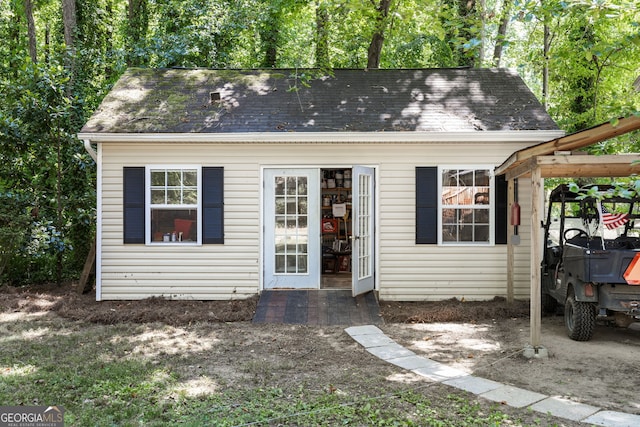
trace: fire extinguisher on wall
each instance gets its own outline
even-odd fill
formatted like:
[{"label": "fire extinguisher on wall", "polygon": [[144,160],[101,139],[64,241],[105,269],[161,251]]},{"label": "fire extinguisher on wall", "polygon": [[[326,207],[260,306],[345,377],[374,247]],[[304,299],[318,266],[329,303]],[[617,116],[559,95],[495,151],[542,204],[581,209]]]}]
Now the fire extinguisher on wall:
[{"label": "fire extinguisher on wall", "polygon": [[520,225],[520,210],[521,212],[520,206],[517,201],[514,201],[514,202],[511,207],[511,225],[516,227]]},{"label": "fire extinguisher on wall", "polygon": [[[520,206],[518,202],[518,182],[516,178],[514,181],[514,201],[511,207],[510,223],[514,228],[514,236],[518,236],[518,227],[521,221],[521,210]],[[517,237],[513,242],[519,241]]]}]

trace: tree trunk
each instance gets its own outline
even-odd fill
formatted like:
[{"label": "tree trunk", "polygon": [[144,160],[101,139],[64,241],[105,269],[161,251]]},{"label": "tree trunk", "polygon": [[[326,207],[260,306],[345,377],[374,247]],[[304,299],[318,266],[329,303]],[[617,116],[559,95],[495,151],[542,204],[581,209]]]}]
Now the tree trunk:
[{"label": "tree trunk", "polygon": [[50,26],[49,22],[45,22],[45,46],[44,50],[45,60],[44,58],[45,63],[49,64],[50,54]]},{"label": "tree trunk", "polygon": [[326,69],[330,68],[329,47],[329,15],[324,0],[317,0],[316,5],[316,44],[315,57],[316,67],[322,69]]},{"label": "tree trunk", "polygon": [[493,59],[493,63],[494,67],[500,67],[501,60],[502,56],[504,43],[506,40],[506,34],[508,26],[510,19],[511,7],[514,0],[504,0],[502,13],[502,17],[500,23],[497,33],[494,50]]},{"label": "tree trunk", "polygon": [[480,26],[480,43],[478,53],[477,66],[481,67],[484,63],[484,48],[486,44],[486,25],[485,21],[486,17],[486,9],[485,0],[478,0],[479,13],[478,13],[480,20],[479,24]]},{"label": "tree trunk", "polygon": [[[11,6],[13,19],[8,21],[9,26],[8,31],[9,36],[7,41],[9,46],[9,52],[14,53],[22,49],[21,44],[21,12],[16,2],[10,2]],[[8,59],[9,65],[9,70],[16,76],[20,67],[19,55],[10,55]]]},{"label": "tree trunk", "polygon": [[33,5],[31,0],[24,0],[25,15],[27,23],[28,44],[31,60],[34,64],[37,63],[36,31],[35,23],[33,15]]},{"label": "tree trunk", "polygon": [[372,37],[372,39],[368,49],[368,55],[367,68],[371,69],[375,69],[379,68],[380,58],[384,40],[384,34],[386,26],[388,14],[392,0],[380,0],[380,2],[376,9],[378,14],[376,18],[376,27]]},{"label": "tree trunk", "polygon": [[444,4],[457,15],[454,24],[452,19],[444,16],[444,23],[447,33],[446,37],[451,45],[451,50],[453,53],[453,66],[466,67],[473,67],[477,61],[475,56],[467,53],[465,45],[470,43],[476,36],[470,28],[476,28],[479,24],[477,18],[477,10],[475,0],[443,0]]},{"label": "tree trunk", "polygon": [[72,95],[75,78],[75,34],[77,21],[76,20],[76,9],[75,0],[63,0],[62,9],[63,13],[64,37],[67,54],[65,58],[65,66],[68,70],[69,76],[69,83],[66,89],[67,95]]},{"label": "tree trunk", "polygon": [[273,43],[269,43],[265,50],[265,56],[263,64],[263,66],[270,68],[272,68],[276,67],[277,63],[277,46]]},{"label": "tree trunk", "polygon": [[269,7],[268,15],[262,29],[261,29],[260,34],[264,51],[264,57],[261,66],[268,68],[273,68],[277,66],[277,53],[280,34],[279,35],[280,15],[280,10],[281,4],[276,4]]},{"label": "tree trunk", "polygon": [[128,44],[129,54],[127,57],[127,62],[129,66],[139,66],[142,60],[132,53],[145,41],[149,23],[148,4],[148,0],[129,0],[128,5],[128,18],[129,24],[127,29],[127,33],[130,39]]},{"label": "tree trunk", "polygon": [[74,44],[76,24],[76,7],[75,0],[63,0],[62,3],[63,18],[64,30],[64,39],[67,50],[72,54],[74,49]]},{"label": "tree trunk", "polygon": [[[56,201],[57,205],[56,212],[56,229],[58,232],[62,232],[63,226],[63,209],[62,202],[63,204],[62,185],[62,144],[60,132],[57,132],[57,154],[56,177]],[[62,284],[63,260],[63,253],[59,249],[56,253],[56,282],[58,286]]]},{"label": "tree trunk", "polygon": [[[471,30],[477,21],[477,6],[475,0],[459,0],[459,10],[461,19],[465,24],[461,32],[463,39],[469,42],[476,36]],[[468,55],[462,52],[461,61],[460,65],[465,66],[473,67],[477,65],[477,57],[474,55]]]},{"label": "tree trunk", "polygon": [[550,32],[548,23],[545,21],[543,31],[543,74],[542,101],[543,107],[547,108],[549,92],[549,61],[550,39]]}]

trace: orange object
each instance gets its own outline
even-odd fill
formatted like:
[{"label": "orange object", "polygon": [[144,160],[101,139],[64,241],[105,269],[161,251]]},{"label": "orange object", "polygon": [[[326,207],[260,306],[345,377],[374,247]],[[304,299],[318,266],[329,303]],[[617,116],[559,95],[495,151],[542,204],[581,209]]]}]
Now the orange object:
[{"label": "orange object", "polygon": [[514,226],[519,226],[520,224],[520,205],[516,202],[514,202],[511,207],[511,225]]},{"label": "orange object", "polygon": [[190,239],[192,228],[196,221],[184,219],[174,219],[174,226],[175,230],[174,233],[182,233],[184,239]]},{"label": "orange object", "polygon": [[640,253],[637,253],[625,271],[623,275],[624,279],[626,280],[628,284],[633,285],[640,285]]},{"label": "orange object", "polygon": [[337,233],[338,231],[338,220],[336,219],[331,219],[323,218],[322,221],[322,233]]},{"label": "orange object", "polygon": [[592,283],[586,283],[584,289],[586,298],[587,297],[593,297],[594,295],[594,288]]}]

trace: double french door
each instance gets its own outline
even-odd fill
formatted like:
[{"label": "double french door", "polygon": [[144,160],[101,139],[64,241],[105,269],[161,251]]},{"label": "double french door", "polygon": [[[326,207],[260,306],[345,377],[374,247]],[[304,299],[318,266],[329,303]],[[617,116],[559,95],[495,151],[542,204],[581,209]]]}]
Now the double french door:
[{"label": "double french door", "polygon": [[[321,241],[320,168],[269,168],[264,170],[263,213],[263,289],[319,289],[321,278]],[[375,266],[374,246],[375,242],[374,230],[375,221],[374,168],[353,167],[352,208],[353,233],[352,240],[352,288],[353,296],[372,290],[374,286]]]}]

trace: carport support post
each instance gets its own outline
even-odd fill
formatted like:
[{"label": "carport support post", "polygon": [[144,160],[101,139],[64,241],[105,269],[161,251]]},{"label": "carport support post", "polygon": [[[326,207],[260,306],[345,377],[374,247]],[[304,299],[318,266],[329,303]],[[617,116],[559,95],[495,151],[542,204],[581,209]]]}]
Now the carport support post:
[{"label": "carport support post", "polygon": [[540,168],[536,166],[531,169],[531,195],[532,199],[531,222],[531,259],[530,314],[530,345],[524,349],[524,357],[547,358],[548,354],[547,350],[540,345],[541,329],[541,276],[540,269],[542,254],[542,243],[543,237],[541,227],[541,219],[544,208],[544,200],[543,181]]},{"label": "carport support post", "polygon": [[508,186],[507,194],[508,218],[507,249],[507,302],[511,304],[514,300],[514,240],[513,242],[514,235],[513,226],[511,226],[512,222],[512,207],[515,199],[514,190],[514,179],[509,179],[507,184]]}]

